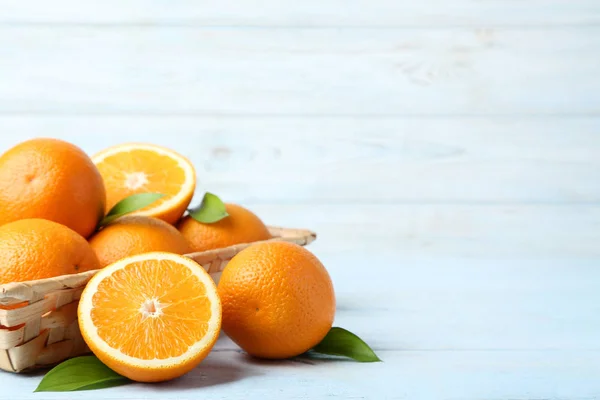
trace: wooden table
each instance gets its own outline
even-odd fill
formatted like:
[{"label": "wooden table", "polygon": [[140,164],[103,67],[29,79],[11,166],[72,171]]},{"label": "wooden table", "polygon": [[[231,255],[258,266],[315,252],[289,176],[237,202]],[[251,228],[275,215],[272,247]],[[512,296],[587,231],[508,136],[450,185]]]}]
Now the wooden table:
[{"label": "wooden table", "polygon": [[157,385],[134,385],[88,392],[32,394],[41,377],[0,374],[0,398],[21,399],[105,398],[112,399],[442,399],[463,400],[540,399],[588,400],[600,398],[600,7],[598,0],[466,0],[446,1],[354,0],[227,2],[194,0],[77,2],[66,0],[3,0],[0,5],[0,149],[30,137],[51,136],[70,140],[91,153],[123,141],[147,141],[169,146],[191,158],[200,174],[197,201],[206,189],[249,207],[270,224],[315,229],[319,239],[308,247],[324,262],[333,277],[338,301],[336,324],[355,332],[371,345],[384,362],[371,364],[342,361],[297,360],[269,362],[251,360],[224,336],[202,366],[178,381]]}]

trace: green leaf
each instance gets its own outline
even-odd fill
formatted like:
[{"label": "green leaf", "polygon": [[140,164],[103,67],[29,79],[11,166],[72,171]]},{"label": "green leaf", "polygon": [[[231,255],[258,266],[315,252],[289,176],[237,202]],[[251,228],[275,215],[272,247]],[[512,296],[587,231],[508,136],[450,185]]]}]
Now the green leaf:
[{"label": "green leaf", "polygon": [[127,197],[116,204],[108,213],[100,223],[100,227],[108,224],[120,217],[124,215],[141,209],[148,206],[164,196],[164,194],[156,193],[139,193]]},{"label": "green leaf", "polygon": [[229,216],[226,210],[225,204],[221,200],[219,197],[211,193],[207,192],[204,196],[200,205],[194,209],[189,210],[189,215],[200,223],[213,223]]},{"label": "green leaf", "polygon": [[121,385],[132,382],[129,379],[118,374],[105,365],[96,356],[83,356],[70,359],[58,365],[49,371],[44,377],[34,392],[54,392],[65,391],[88,390],[98,389]]},{"label": "green leaf", "polygon": [[339,327],[333,327],[321,342],[312,349],[315,352],[330,355],[348,357],[360,362],[374,362],[381,361],[371,348],[360,338],[356,335],[349,331]]}]

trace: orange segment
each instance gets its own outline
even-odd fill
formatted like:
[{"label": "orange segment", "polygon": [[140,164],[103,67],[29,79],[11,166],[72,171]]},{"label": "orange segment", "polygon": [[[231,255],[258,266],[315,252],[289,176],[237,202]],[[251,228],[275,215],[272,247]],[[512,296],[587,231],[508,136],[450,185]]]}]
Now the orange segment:
[{"label": "orange segment", "polygon": [[103,269],[90,280],[81,297],[78,311],[80,328],[85,341],[98,358],[115,371],[136,381],[149,382],[169,380],[182,375],[192,369],[205,358],[212,348],[218,336],[221,324],[221,305],[214,282],[205,270],[189,258],[170,253],[152,252],[125,258]]},{"label": "orange segment", "polygon": [[166,194],[163,198],[134,214],[157,217],[173,224],[179,220],[185,211],[191,200],[195,189],[195,170],[189,160],[172,150],[151,144],[131,143],[111,147],[97,154],[92,158],[104,180],[107,193],[106,211],[110,210],[119,201],[133,194],[151,192]]}]

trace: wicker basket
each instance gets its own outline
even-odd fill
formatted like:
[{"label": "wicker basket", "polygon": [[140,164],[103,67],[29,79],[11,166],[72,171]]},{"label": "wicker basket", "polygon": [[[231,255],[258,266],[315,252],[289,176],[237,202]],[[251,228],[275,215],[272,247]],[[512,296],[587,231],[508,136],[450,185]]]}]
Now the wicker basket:
[{"label": "wicker basket", "polygon": [[[80,333],[77,318],[77,306],[83,288],[96,271],[88,271],[83,273],[40,280],[0,285],[0,360],[0,369],[18,373],[34,369],[52,366],[69,358],[88,353],[89,350]],[[229,260],[250,244],[240,244],[225,248],[185,255],[202,265],[216,281]],[[268,227],[274,238],[269,240],[282,240],[296,243],[303,246],[308,244],[316,239],[316,234],[308,230]]]}]

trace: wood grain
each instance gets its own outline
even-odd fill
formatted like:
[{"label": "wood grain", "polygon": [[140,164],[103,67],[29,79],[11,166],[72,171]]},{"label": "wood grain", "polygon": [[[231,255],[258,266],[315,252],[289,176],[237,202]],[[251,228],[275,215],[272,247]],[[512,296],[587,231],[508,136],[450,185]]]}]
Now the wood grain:
[{"label": "wood grain", "polygon": [[[116,399],[155,399],[176,398],[182,400],[197,400],[199,395],[212,399],[232,400],[252,398],[268,398],[276,391],[278,399],[292,400],[324,398],[363,399],[520,399],[592,400],[598,397],[596,378],[600,371],[598,352],[567,351],[563,352],[484,351],[468,352],[390,351],[381,352],[384,363],[370,364],[306,360],[275,362],[257,361],[235,352],[214,351],[201,366],[182,378],[165,384],[135,384],[86,392],[86,398]],[[33,393],[37,380],[26,377],[1,374],[0,383],[9,387],[18,385],[21,400],[68,398],[64,393]],[[66,394],[71,398],[82,393],[75,392]]]},{"label": "wood grain", "polygon": [[[595,0],[460,0],[452,1],[332,0],[295,2],[274,0],[221,2],[204,0],[75,2],[70,0],[3,0],[0,5],[0,150],[34,136],[52,136],[72,141],[91,153],[118,142],[147,141],[169,146],[191,158],[199,172],[198,197],[207,189],[249,207],[270,224],[314,229],[319,238],[307,247],[321,259],[333,278],[337,299],[336,324],[355,332],[373,346],[384,362],[376,364],[306,360],[265,362],[247,358],[226,336],[221,338],[207,360],[184,378],[160,385],[134,385],[86,393],[89,398],[244,399],[248,398],[323,399],[592,400],[600,397],[600,339],[598,283],[600,279],[600,79],[600,3]],[[11,398],[35,399],[40,376],[0,375],[0,384]]]},{"label": "wood grain", "polygon": [[301,116],[332,116],[539,115],[599,115],[600,82],[597,78],[597,64],[600,51],[600,27],[564,28],[542,30],[465,28],[453,29],[353,29],[349,30],[319,29],[296,30],[134,27],[97,28],[91,27],[70,27],[52,28],[15,26],[0,28],[0,47],[6,56],[0,66],[3,81],[0,93],[1,113],[114,114]]},{"label": "wood grain", "polygon": [[142,0],[132,0],[125,2],[114,0],[91,3],[57,0],[50,2],[35,0],[3,0],[0,9],[0,23],[21,24],[51,24],[59,26],[67,25],[96,24],[112,26],[119,24],[150,25],[175,25],[276,26],[281,28],[312,27],[316,26],[347,27],[367,26],[372,27],[405,26],[413,27],[466,26],[494,25],[498,26],[522,26],[584,25],[600,23],[600,7],[595,0],[530,0],[526,1],[510,0],[461,0],[450,2],[443,0],[411,1],[367,0],[332,0],[296,2],[238,0],[233,3],[227,2],[200,0],[177,0],[166,2],[150,2]]},{"label": "wood grain", "polygon": [[[516,260],[595,259],[600,257],[600,250],[597,245],[600,229],[600,206],[508,205],[455,205],[449,204],[345,205],[257,204],[250,207],[269,224],[281,223],[291,227],[303,227],[307,225],[317,233],[317,239],[310,247],[321,254],[376,254],[381,252],[406,257],[431,259],[438,261],[449,258]],[[390,265],[376,265],[377,270],[386,271],[394,267]]]},{"label": "wood grain", "polygon": [[[520,260],[469,259],[446,257],[440,260],[411,257],[401,250],[375,253],[351,252],[344,254],[327,254],[316,247],[308,247],[318,255],[330,272],[335,285],[338,307],[335,324],[351,330],[361,336],[377,350],[470,351],[600,351],[600,339],[597,334],[600,324],[594,316],[598,304],[596,283],[600,277],[598,259]],[[236,345],[223,343],[223,348],[234,349]]]},{"label": "wood grain", "polygon": [[0,150],[4,150],[24,139],[39,136],[57,137],[78,144],[90,154],[117,143],[133,141],[146,141],[170,147],[189,157],[198,171],[199,190],[210,190],[229,200],[246,204],[319,203],[351,204],[370,203],[388,204],[403,203],[579,204],[597,204],[600,199],[600,137],[600,118],[571,118],[558,121],[554,118],[359,118],[254,118],[182,117],[0,116]]}]

